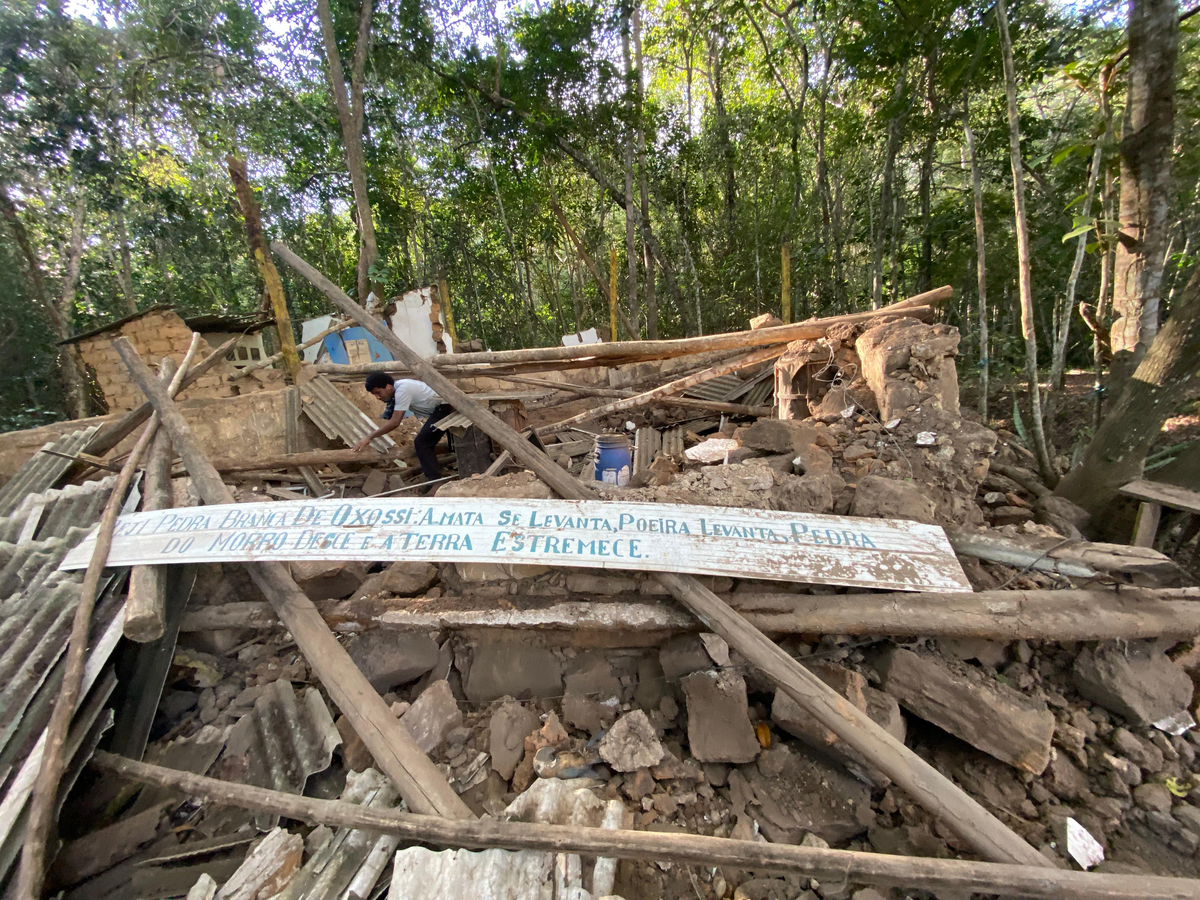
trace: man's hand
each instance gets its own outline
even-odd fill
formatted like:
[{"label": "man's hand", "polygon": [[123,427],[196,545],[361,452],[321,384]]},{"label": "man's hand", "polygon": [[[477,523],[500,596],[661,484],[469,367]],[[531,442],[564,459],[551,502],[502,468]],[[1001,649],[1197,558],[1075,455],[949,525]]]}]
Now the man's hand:
[{"label": "man's hand", "polygon": [[371,437],[367,437],[355,444],[352,448],[353,452],[361,452],[369,448],[372,439]]}]

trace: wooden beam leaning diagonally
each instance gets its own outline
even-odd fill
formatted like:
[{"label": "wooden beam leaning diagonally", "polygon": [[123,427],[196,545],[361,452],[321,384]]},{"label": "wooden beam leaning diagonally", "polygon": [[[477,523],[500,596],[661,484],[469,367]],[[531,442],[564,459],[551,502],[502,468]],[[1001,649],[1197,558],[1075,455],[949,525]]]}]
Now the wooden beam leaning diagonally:
[{"label": "wooden beam leaning diagonally", "polygon": [[404,841],[453,848],[493,848],[530,850],[802,874],[825,881],[926,888],[930,890],[1063,900],[1193,900],[1200,895],[1200,881],[1175,877],[1094,873],[1054,868],[1039,868],[955,859],[942,859],[829,849],[688,834],[488,820],[453,821],[335,800],[320,800],[174,770],[99,751],[94,756],[94,766],[133,781],[169,788],[214,804],[276,814],[292,819],[397,836]]},{"label": "wooden beam leaning diagonally", "polygon": [[[982,855],[995,861],[1047,867],[1051,862],[947,778],[807,670],[690,575],[655,573],[655,577],[700,620],[764,672],[803,708],[863,756]],[[566,499],[593,499],[595,495],[477,401],[471,399],[336,286],[281,242],[273,242],[272,250],[375,337],[441,396]]]},{"label": "wooden beam leaning diagonally", "polygon": [[[381,769],[391,778],[410,807],[428,814],[467,819],[474,816],[391,711],[339,643],[312,602],[298,587],[287,568],[278,562],[247,563],[248,572],[268,600],[340,710],[345,714]],[[180,411],[161,388],[128,339],[119,338],[112,342],[135,382],[152,403],[206,505],[233,504],[233,496],[198,445]]]}]

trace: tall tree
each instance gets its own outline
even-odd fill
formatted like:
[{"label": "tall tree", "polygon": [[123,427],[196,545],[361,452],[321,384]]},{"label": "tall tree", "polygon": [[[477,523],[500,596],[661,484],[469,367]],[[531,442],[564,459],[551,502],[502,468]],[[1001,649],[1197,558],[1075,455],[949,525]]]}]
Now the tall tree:
[{"label": "tall tree", "polygon": [[1002,58],[1007,103],[1018,259],[1018,282],[1021,310],[1021,325],[1025,347],[1025,364],[1031,410],[1031,433],[1033,448],[1043,479],[1052,482],[1058,480],[1051,460],[1043,425],[1038,364],[1038,354],[1032,282],[1030,241],[1024,184],[1020,126],[1016,90],[1016,78],[1011,37],[1004,0],[997,0],[996,8],[1001,38]]},{"label": "tall tree", "polygon": [[1123,132],[1121,141],[1120,230],[1115,259],[1113,305],[1115,318],[1111,330],[1112,370],[1110,382],[1118,388],[1142,360],[1158,331],[1165,253],[1169,240],[1171,175],[1174,133],[1175,70],[1178,51],[1178,0],[1130,0],[1128,34],[1129,84]]},{"label": "tall tree", "polygon": [[371,36],[372,0],[361,0],[358,17],[358,25],[350,76],[350,88],[348,93],[329,0],[317,0],[317,8],[320,21],[329,78],[336,105],[337,115],[343,138],[346,162],[354,193],[355,209],[361,242],[361,249],[357,271],[357,287],[360,301],[365,303],[371,288],[371,271],[379,257],[374,220],[367,188],[366,163],[363,144],[365,68]]}]

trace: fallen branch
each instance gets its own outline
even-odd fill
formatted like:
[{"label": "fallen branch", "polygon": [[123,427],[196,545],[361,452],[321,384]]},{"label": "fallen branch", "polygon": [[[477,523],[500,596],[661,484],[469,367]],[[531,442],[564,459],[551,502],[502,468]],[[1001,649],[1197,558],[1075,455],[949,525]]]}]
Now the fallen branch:
[{"label": "fallen branch", "polygon": [[[159,417],[151,416],[121,469],[97,527],[96,544],[82,583],[70,634],[63,677],[46,732],[46,740],[40,769],[32,790],[29,816],[22,853],[17,895],[31,900],[41,896],[46,870],[46,843],[52,823],[56,798],[65,767],[63,749],[81,691],[93,612],[100,581],[112,543],[115,524],[141,458],[153,441],[159,425]],[[164,359],[163,378],[171,381],[166,388],[146,369],[148,377],[166,397],[179,391],[188,365],[202,338],[194,333],[182,367],[171,379],[173,364]]]},{"label": "fallen branch", "polygon": [[624,859],[637,859],[799,874],[831,882],[869,883],[878,885],[1059,900],[1178,900],[1200,896],[1200,881],[1147,875],[1115,875],[1029,866],[824,849],[785,844],[681,834],[487,820],[455,821],[333,800],[319,800],[168,769],[99,751],[92,765],[133,781],[165,787],[219,806],[230,806],[336,828],[347,828],[400,837],[404,841],[451,848],[527,850]]},{"label": "fallen branch", "polygon": [[[654,577],[712,631],[723,638],[818,721],[843,740],[982,855],[1000,861],[1043,867],[1052,865],[1039,852],[950,780],[787,654],[689,574],[655,573]],[[280,242],[274,242],[272,249],[343,311],[352,317],[433,389],[565,499],[592,499],[596,494],[557,465],[541,450],[470,398],[336,286]]]},{"label": "fallen branch", "polygon": [[1115,544],[1060,540],[1029,536],[1018,538],[994,532],[979,532],[957,527],[946,527],[945,531],[956,554],[1018,567],[1078,578],[1093,578],[1099,575],[1159,578],[1178,576],[1178,566],[1170,558],[1152,549]]},{"label": "fallen branch", "polygon": [[[419,748],[406,728],[402,726],[330,631],[311,600],[299,589],[286,566],[279,563],[262,562],[246,564],[247,570],[293,636],[304,657],[385,774],[389,775],[412,810],[462,819],[473,815],[437,768]],[[233,496],[200,448],[182,414],[153,377],[130,342],[122,337],[112,342],[133,380],[157,410],[202,499],[209,505],[234,503]]]}]

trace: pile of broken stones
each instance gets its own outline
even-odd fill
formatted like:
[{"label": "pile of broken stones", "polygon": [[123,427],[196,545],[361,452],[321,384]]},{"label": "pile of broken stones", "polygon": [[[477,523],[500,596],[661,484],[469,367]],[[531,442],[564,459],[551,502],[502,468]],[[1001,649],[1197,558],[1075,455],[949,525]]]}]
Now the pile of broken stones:
[{"label": "pile of broken stones", "polygon": [[[378,628],[346,637],[346,649],[474,812],[498,817],[539,779],[585,779],[599,800],[621,799],[627,811],[624,827],[933,857],[971,856],[966,847],[712,634],[679,634],[660,646],[604,646],[504,632],[404,632]],[[793,635],[780,644],[836,691],[943,772],[1057,864],[1072,865],[1068,823],[1077,823],[1105,850],[1101,870],[1200,876],[1200,734],[1184,726],[1193,707],[1193,676],[1200,677],[1200,643],[1074,644]],[[901,518],[961,527],[992,525],[1011,532],[1071,536],[1077,513],[1047,501],[1043,492],[990,470],[995,460],[1018,468],[1025,459],[1011,441],[960,414],[954,361],[955,330],[901,319],[840,338],[835,352],[856,354],[856,373],[842,388],[854,402],[821,400],[807,420],[765,420],[725,430],[740,445],[723,465],[703,465],[662,457],[616,498]],[[230,633],[228,646],[215,646],[212,635],[185,637],[176,658],[176,684],[163,697],[158,728],[163,745],[207,726],[228,730],[278,680],[319,688],[282,632]],[[641,574],[612,575],[522,567],[397,562],[371,575],[361,564],[292,564],[299,583],[315,601],[420,596],[434,606],[492,586],[513,597],[617,593],[645,584]],[[615,891],[628,900],[659,897],[877,899],[885,892],[857,885],[725,869],[630,861],[619,865]],[[550,492],[528,472],[447,485],[441,495],[548,497]],[[193,604],[258,599],[247,578],[211,565],[203,569]],[[1058,577],[963,559],[975,588],[1056,586]],[[336,718],[340,741],[327,782],[374,765],[344,716]],[[716,591],[763,590],[763,584],[717,579]],[[832,588],[778,584],[775,589],[833,594]]]}]

